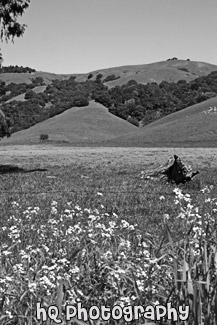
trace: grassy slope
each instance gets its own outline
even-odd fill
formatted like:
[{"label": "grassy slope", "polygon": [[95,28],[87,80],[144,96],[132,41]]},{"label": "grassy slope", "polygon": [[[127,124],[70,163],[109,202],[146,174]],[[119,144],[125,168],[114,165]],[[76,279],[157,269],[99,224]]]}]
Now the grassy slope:
[{"label": "grassy slope", "polygon": [[[171,82],[176,82],[182,79],[189,81],[194,79],[200,76],[206,75],[215,70],[217,70],[217,66],[208,63],[191,61],[181,60],[176,60],[172,61],[164,61],[148,64],[125,66],[111,68],[98,70],[92,72],[94,81],[98,73],[104,74],[102,79],[114,73],[116,76],[120,76],[120,78],[114,81],[107,82],[106,85],[109,87],[113,87],[117,85],[121,85],[126,83],[130,80],[135,80],[140,83],[155,82],[159,83],[164,80]],[[31,83],[31,79],[37,77],[43,77],[46,84],[50,84],[52,80],[57,79],[68,79],[72,75],[78,76],[77,77],[76,81],[85,81],[90,73],[82,74],[56,74],[44,72],[37,72],[33,73],[6,73],[0,74],[0,79],[8,83],[12,82],[17,83]],[[188,69],[189,72],[180,70],[178,69],[182,68]]]},{"label": "grassy slope", "polygon": [[49,84],[53,81],[51,80],[60,79],[69,79],[69,77],[73,74],[58,74],[43,72],[38,71],[34,73],[4,73],[0,74],[0,80],[1,80],[7,83],[5,84],[14,83],[18,83],[16,84],[23,83],[30,84],[32,79],[36,78],[37,77],[42,77],[44,80],[45,84]]},{"label": "grassy slope", "polygon": [[[112,68],[99,70],[92,72],[94,80],[96,76],[99,73],[103,74],[103,79],[109,75],[114,74],[121,77],[119,79],[105,83],[109,87],[113,87],[117,85],[121,85],[126,83],[130,80],[135,80],[140,83],[155,82],[159,83],[164,80],[170,82],[176,82],[181,79],[189,81],[194,79],[200,76],[206,75],[215,70],[217,70],[217,66],[208,63],[191,61],[181,60],[176,60],[172,61],[163,61],[150,64],[116,67]],[[83,81],[87,79],[88,73],[77,77],[76,81]],[[189,72],[178,69],[182,68],[188,69]]]},{"label": "grassy slope", "polygon": [[[21,94],[12,98],[5,102],[8,103],[9,103],[13,101],[26,101],[25,97],[25,93]],[[44,92],[47,86],[38,86],[32,89],[35,93],[39,93]]]},{"label": "grassy slope", "polygon": [[68,142],[72,144],[76,144],[80,143],[84,145],[92,142],[110,139],[136,130],[138,128],[131,124],[109,113],[107,109],[102,105],[92,101],[89,106],[78,108],[79,107],[74,107],[66,111],[61,114],[40,123],[28,129],[14,133],[10,138],[1,140],[1,143],[19,144],[38,143],[40,134],[45,133],[49,134],[49,139],[52,141]]},{"label": "grassy slope", "polygon": [[107,145],[127,146],[144,146],[148,144],[151,145],[162,145],[169,144],[192,145],[192,146],[200,144],[204,146],[216,146],[217,131],[216,127],[217,123],[217,111],[208,112],[210,107],[217,107],[217,96],[208,100],[167,116],[152,123],[143,128],[140,128],[138,131],[110,141]]}]

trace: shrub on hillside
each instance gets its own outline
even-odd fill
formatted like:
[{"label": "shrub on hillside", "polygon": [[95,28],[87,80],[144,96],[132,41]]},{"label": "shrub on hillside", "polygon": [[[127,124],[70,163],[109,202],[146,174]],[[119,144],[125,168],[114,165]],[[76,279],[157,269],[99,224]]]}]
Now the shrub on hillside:
[{"label": "shrub on hillside", "polygon": [[2,96],[6,94],[6,90],[5,83],[6,82],[0,81],[0,96]]},{"label": "shrub on hillside", "polygon": [[30,90],[27,92],[26,93],[24,97],[26,100],[31,99],[36,97],[36,93],[32,90]]},{"label": "shrub on hillside", "polygon": [[120,78],[120,76],[116,76],[114,74],[107,76],[103,81],[103,82],[107,82],[116,80]]},{"label": "shrub on hillside", "polygon": [[92,97],[91,98],[95,100],[97,102],[105,106],[106,107],[110,107],[111,105],[111,100],[109,94],[104,92],[99,92],[101,93],[96,93],[92,94]]},{"label": "shrub on hillside", "polygon": [[187,68],[183,67],[184,68],[180,67],[182,68],[177,68],[178,70],[186,72],[190,72],[189,71]]},{"label": "shrub on hillside", "polygon": [[34,84],[35,88],[37,86],[41,86],[45,85],[44,80],[42,77],[37,77],[32,79],[32,84]]},{"label": "shrub on hillside", "polygon": [[90,79],[94,76],[92,75],[94,74],[90,73],[87,78],[88,79]]},{"label": "shrub on hillside", "polygon": [[98,74],[97,74],[95,82],[97,83],[101,83],[102,81],[102,77],[104,76],[100,73]]},{"label": "shrub on hillside", "polygon": [[49,135],[47,134],[41,134],[40,137],[40,141],[43,142],[48,140],[49,139]]},{"label": "shrub on hillside", "polygon": [[78,107],[88,106],[89,104],[89,102],[87,98],[83,97],[76,97],[74,98],[73,99],[73,106]]},{"label": "shrub on hillside", "polygon": [[127,121],[132,124],[138,127],[139,127],[139,123],[137,119],[130,116],[128,116]]}]

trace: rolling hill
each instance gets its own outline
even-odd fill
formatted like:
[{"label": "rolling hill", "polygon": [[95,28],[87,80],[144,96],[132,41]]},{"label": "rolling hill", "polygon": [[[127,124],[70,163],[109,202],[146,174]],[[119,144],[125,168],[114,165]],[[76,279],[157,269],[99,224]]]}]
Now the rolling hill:
[{"label": "rolling hill", "polygon": [[151,123],[143,128],[141,128],[135,132],[107,141],[104,145],[111,146],[135,147],[156,146],[210,146],[217,146],[217,97],[215,97],[200,103],[189,107],[177,112],[171,114],[165,117]]},{"label": "rolling hill", "polygon": [[[103,80],[110,75],[114,74],[117,78],[118,76],[121,78],[111,81],[105,83],[109,88],[125,84],[131,80],[135,80],[139,83],[145,84],[149,82],[153,82],[160,83],[161,81],[174,82],[181,80],[191,81],[198,77],[207,75],[213,71],[217,71],[217,66],[212,64],[201,62],[192,61],[184,60],[172,60],[168,61],[164,61],[148,64],[117,67],[107,69],[103,69],[91,72],[93,76],[91,80],[96,78],[97,74],[103,74],[102,80]],[[83,81],[87,80],[89,73],[87,74],[83,74],[77,77],[75,81]]]},{"label": "rolling hill", "polygon": [[168,61],[162,61],[149,64],[135,65],[116,67],[98,70],[82,74],[57,74],[39,71],[32,73],[4,73],[0,74],[0,80],[5,81],[7,84],[12,82],[17,83],[31,83],[31,79],[38,77],[43,77],[45,84],[49,84],[56,79],[62,80],[69,79],[71,75],[76,76],[76,81],[79,82],[86,81],[91,73],[93,77],[89,80],[95,80],[98,74],[103,74],[102,81],[107,77],[114,74],[118,79],[103,83],[110,88],[119,85],[126,84],[128,81],[133,80],[145,84],[149,82],[153,82],[160,83],[161,81],[176,82],[179,80],[183,80],[190,81],[198,77],[207,75],[213,71],[217,71],[217,66],[209,63],[184,60],[172,60]]},{"label": "rolling hill", "polygon": [[87,107],[74,107],[58,115],[24,130],[15,133],[9,138],[5,138],[1,140],[1,144],[35,144],[40,142],[39,139],[40,134],[49,134],[49,142],[54,143],[68,143],[74,145],[86,145],[110,139],[135,131],[137,128],[128,122],[113,115],[102,105],[93,101],[91,101]]},{"label": "rolling hill", "polygon": [[[217,96],[198,104],[194,105],[159,119],[147,125],[143,128],[138,128],[124,120],[108,112],[108,109],[98,103],[91,101],[89,106],[81,107],[75,107],[68,109],[63,113],[35,125],[27,129],[14,133],[11,138],[1,140],[1,144],[19,144],[38,143],[40,134],[44,133],[49,134],[49,142],[54,143],[68,143],[74,145],[95,145],[136,147],[173,145],[188,146],[202,145],[203,146],[216,146],[216,141],[217,131],[215,131],[217,123]],[[154,82],[158,83],[164,80],[170,82],[176,82],[182,79],[189,81],[195,79],[200,76],[208,75],[211,71],[217,71],[217,66],[211,64],[186,60],[170,60],[145,65],[127,66],[99,70],[92,73],[90,80],[95,80],[98,74],[102,74],[102,81],[107,77],[113,75],[120,78],[105,83],[111,88],[116,85],[122,85],[133,79],[141,83]],[[18,83],[22,82],[31,83],[31,79],[38,77],[43,77],[46,84],[47,85],[54,79],[64,80],[69,79],[70,75],[59,75],[42,72],[35,72],[33,73],[6,73],[0,74],[0,80],[3,80],[7,83],[13,82]],[[80,82],[88,80],[89,73],[87,74],[77,74],[76,81]],[[8,100],[7,104],[14,100],[21,101],[25,101],[25,94],[21,94]],[[37,86],[33,90],[37,93],[43,92],[47,86]]]},{"label": "rolling hill", "polygon": [[[6,84],[13,83],[20,84],[18,83],[23,83],[30,84],[34,78],[38,77],[42,77],[43,78],[46,85],[51,84],[52,82],[52,80],[59,79],[57,80],[62,80],[69,79],[72,74],[57,74],[45,72],[36,71],[38,72],[26,73],[1,73],[0,76],[0,80],[5,82]],[[79,74],[78,74],[74,74],[72,75],[79,76]]]}]

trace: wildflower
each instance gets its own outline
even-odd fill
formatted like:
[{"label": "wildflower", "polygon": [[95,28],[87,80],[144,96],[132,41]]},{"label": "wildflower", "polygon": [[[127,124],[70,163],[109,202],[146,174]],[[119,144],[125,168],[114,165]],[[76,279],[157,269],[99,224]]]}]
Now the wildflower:
[{"label": "wildflower", "polygon": [[54,200],[51,202],[51,206],[52,206],[56,207],[58,203]]},{"label": "wildflower", "polygon": [[91,221],[92,222],[98,219],[97,216],[91,214],[91,215],[88,216],[88,217]]},{"label": "wildflower", "polygon": [[165,200],[165,197],[164,196],[160,196],[159,200],[160,198],[160,202],[161,201]]},{"label": "wildflower", "polygon": [[14,201],[11,203],[13,208],[19,207],[19,204],[15,201]]},{"label": "wildflower", "polygon": [[70,269],[70,273],[71,273],[75,274],[80,272],[80,269],[76,266],[74,266],[74,267]]},{"label": "wildflower", "polygon": [[31,284],[31,281],[28,285],[29,290],[30,292],[34,292],[35,291],[37,286],[36,282],[32,282]]},{"label": "wildflower", "polygon": [[6,313],[11,320],[13,317],[12,313],[10,311],[6,311]]},{"label": "wildflower", "polygon": [[6,251],[2,251],[2,255],[3,254],[6,256],[11,255],[13,253],[7,250]]},{"label": "wildflower", "polygon": [[110,221],[112,222],[109,222],[109,226],[112,228],[115,228],[116,224],[114,221]]},{"label": "wildflower", "polygon": [[129,227],[129,223],[125,220],[121,220],[122,226],[124,228],[128,228]]},{"label": "wildflower", "polygon": [[99,196],[103,196],[104,195],[100,192],[96,192],[98,193],[95,195]]},{"label": "wildflower", "polygon": [[40,280],[41,284],[47,286],[45,287],[55,288],[55,285],[49,280],[47,276],[43,276]]},{"label": "wildflower", "polygon": [[104,255],[105,258],[109,260],[113,260],[112,259],[113,256],[111,251],[107,251]]},{"label": "wildflower", "polygon": [[164,214],[163,218],[165,223],[166,220],[169,220],[170,217],[169,214]]},{"label": "wildflower", "polygon": [[124,252],[121,252],[120,255],[121,258],[126,259],[127,259],[127,258]]},{"label": "wildflower", "polygon": [[185,218],[185,213],[181,212],[180,212],[177,217],[183,219]]}]

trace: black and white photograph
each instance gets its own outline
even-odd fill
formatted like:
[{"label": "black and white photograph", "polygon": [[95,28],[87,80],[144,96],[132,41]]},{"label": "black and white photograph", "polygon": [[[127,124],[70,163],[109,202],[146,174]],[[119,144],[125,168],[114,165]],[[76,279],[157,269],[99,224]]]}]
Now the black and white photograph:
[{"label": "black and white photograph", "polygon": [[0,309],[0,325],[197,325],[217,325],[217,0],[0,0]]}]

